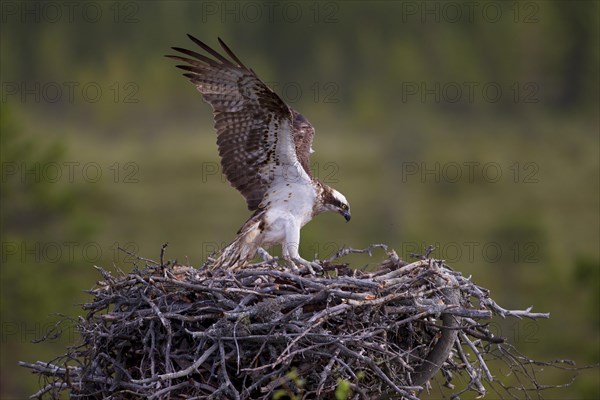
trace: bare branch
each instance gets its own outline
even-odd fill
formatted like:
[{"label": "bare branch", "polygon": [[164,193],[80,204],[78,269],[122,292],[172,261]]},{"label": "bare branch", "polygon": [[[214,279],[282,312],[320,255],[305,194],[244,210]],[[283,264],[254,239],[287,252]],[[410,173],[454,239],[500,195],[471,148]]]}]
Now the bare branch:
[{"label": "bare branch", "polygon": [[[146,264],[144,268],[114,275],[101,268],[97,268],[103,279],[90,293],[94,299],[81,307],[88,313],[75,322],[81,341],[53,362],[19,363],[41,377],[42,387],[31,397],[59,399],[67,391],[73,398],[194,398],[271,399],[277,390],[301,398],[333,398],[340,380],[345,380],[356,399],[387,397],[417,400],[420,392],[439,370],[454,399],[466,391],[482,396],[488,386],[502,397],[514,397],[519,393],[539,392],[553,386],[539,382],[538,370],[550,367],[572,371],[578,368],[563,360],[540,362],[527,358],[487,328],[492,317],[511,318],[548,318],[550,314],[533,312],[531,307],[521,310],[506,310],[490,298],[490,293],[441,261],[430,258],[431,247],[416,262],[406,263],[384,244],[378,244],[359,250],[346,247],[327,260],[317,261],[325,272],[315,275],[293,269],[275,259],[237,271],[206,268],[196,269],[164,260],[166,244],[161,247],[159,263],[122,250]],[[370,254],[380,247],[388,257],[367,272],[349,268],[347,264],[336,264],[337,259],[356,253]],[[501,382],[502,376],[494,377],[490,361],[502,360],[518,380],[518,384]],[[53,338],[60,325],[60,320],[44,339]]]}]

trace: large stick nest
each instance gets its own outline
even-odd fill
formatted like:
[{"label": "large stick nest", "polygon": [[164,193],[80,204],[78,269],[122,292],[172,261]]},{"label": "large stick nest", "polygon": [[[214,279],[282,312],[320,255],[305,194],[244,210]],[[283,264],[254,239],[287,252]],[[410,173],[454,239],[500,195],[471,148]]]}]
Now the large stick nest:
[{"label": "large stick nest", "polygon": [[424,256],[409,264],[401,261],[393,250],[372,272],[361,272],[336,263],[336,259],[357,250],[345,249],[327,261],[318,261],[324,270],[315,276],[278,261],[253,265],[235,272],[194,268],[166,262],[156,262],[144,258],[144,267],[116,277],[99,267],[103,279],[92,292],[94,299],[82,307],[89,312],[75,323],[83,341],[52,362],[20,363],[44,378],[42,389],[31,397],[58,397],[65,390],[74,398],[207,398],[222,399],[327,398],[400,398],[415,399],[433,375],[441,368],[441,383],[459,393],[470,391],[482,396],[486,391],[484,383],[494,381],[486,360],[501,360],[527,378],[515,389],[501,383],[499,388],[510,394],[512,390],[529,390],[524,381],[536,383],[529,372],[534,363],[492,334],[485,323],[495,314],[504,317],[548,318],[548,314],[504,310],[490,298],[488,290],[478,286],[442,262]]}]

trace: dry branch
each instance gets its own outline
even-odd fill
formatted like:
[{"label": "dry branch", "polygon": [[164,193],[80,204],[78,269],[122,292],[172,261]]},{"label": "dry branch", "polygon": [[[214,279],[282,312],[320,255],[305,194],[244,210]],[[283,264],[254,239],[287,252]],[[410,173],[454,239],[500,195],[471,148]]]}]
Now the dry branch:
[{"label": "dry branch", "polygon": [[[319,262],[325,272],[317,276],[291,269],[287,264],[274,261],[254,265],[236,272],[195,268],[163,262],[164,247],[159,262],[138,257],[145,267],[117,276],[99,268],[103,278],[91,293],[95,299],[82,307],[89,312],[76,323],[82,342],[52,362],[20,363],[45,379],[43,387],[31,397],[58,398],[65,390],[74,398],[123,398],[270,399],[278,392],[305,398],[333,398],[341,380],[348,381],[352,399],[379,398],[387,394],[394,398],[416,399],[440,368],[446,386],[453,387],[451,380],[462,375],[464,384],[457,393],[472,391],[481,395],[496,382],[487,364],[489,359],[501,359],[528,379],[520,388],[529,391],[528,382],[540,390],[547,388],[536,382],[531,370],[536,364],[517,353],[499,337],[495,337],[486,326],[492,316],[527,318],[548,318],[548,314],[503,309],[489,297],[489,291],[478,286],[440,261],[424,257],[408,265],[384,245],[374,245],[365,250],[344,249],[329,260]],[[371,253],[374,248],[384,248],[388,257],[372,272],[361,272],[336,263],[337,258],[355,252]],[[500,382],[495,389],[510,395],[515,389]]]}]

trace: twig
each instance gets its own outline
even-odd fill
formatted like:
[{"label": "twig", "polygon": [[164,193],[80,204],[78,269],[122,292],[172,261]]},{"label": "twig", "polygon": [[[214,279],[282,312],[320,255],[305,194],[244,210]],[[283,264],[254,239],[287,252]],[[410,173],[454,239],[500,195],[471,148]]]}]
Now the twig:
[{"label": "twig", "polygon": [[[88,313],[75,322],[81,341],[51,363],[19,363],[41,377],[41,388],[32,396],[57,399],[67,392],[74,398],[222,398],[270,400],[277,389],[303,398],[333,397],[340,380],[346,380],[355,398],[367,399],[389,395],[414,400],[440,368],[448,386],[455,379],[454,397],[469,391],[481,395],[486,392],[481,380],[486,379],[493,390],[506,396],[545,390],[552,386],[539,383],[536,371],[542,368],[577,369],[561,360],[541,364],[525,357],[493,335],[487,327],[493,316],[504,318],[548,318],[549,314],[532,312],[531,307],[523,310],[507,310],[495,303],[488,290],[477,285],[439,260],[430,259],[430,248],[417,261],[407,264],[385,245],[377,244],[359,250],[346,247],[320,264],[327,273],[315,276],[293,270],[286,264],[276,259],[236,271],[207,268],[198,270],[174,263],[166,269],[165,244],[161,247],[159,263],[120,249],[146,264],[144,268],[114,275],[101,268],[97,268],[103,279],[90,293],[94,298],[81,307]],[[337,259],[355,253],[370,254],[380,247],[388,257],[366,272],[334,264]],[[503,360],[518,380],[516,389],[494,377],[488,366],[491,358]],[[287,375],[293,368],[305,385],[296,385]],[[43,340],[55,336],[52,331]],[[458,384],[466,377],[466,385]]]}]

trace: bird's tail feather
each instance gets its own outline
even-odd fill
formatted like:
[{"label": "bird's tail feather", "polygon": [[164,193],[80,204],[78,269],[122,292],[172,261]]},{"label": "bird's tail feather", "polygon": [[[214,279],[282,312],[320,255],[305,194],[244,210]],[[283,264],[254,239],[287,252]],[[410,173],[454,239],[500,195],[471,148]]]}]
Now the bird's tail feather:
[{"label": "bird's tail feather", "polygon": [[260,243],[259,236],[261,232],[259,226],[261,221],[255,221],[254,223],[246,224],[233,242],[223,249],[223,250],[213,265],[213,269],[223,268],[231,271],[243,268],[246,264],[254,258],[257,252]]}]

